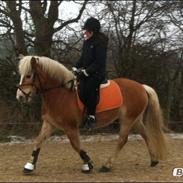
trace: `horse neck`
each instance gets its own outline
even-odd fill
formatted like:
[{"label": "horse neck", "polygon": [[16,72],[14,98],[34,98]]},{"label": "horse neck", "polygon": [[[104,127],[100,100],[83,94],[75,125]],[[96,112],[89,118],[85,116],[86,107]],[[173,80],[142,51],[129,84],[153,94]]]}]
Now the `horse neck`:
[{"label": "horse neck", "polygon": [[62,84],[61,82],[55,79],[54,79],[47,77],[44,82],[44,86],[45,90],[47,88],[53,88],[53,89],[58,87],[59,86],[63,85]]},{"label": "horse neck", "polygon": [[69,73],[62,75],[58,78],[57,77],[55,78],[46,73],[41,69],[39,69],[40,76],[40,80],[42,80],[42,87],[45,88],[56,88],[60,86],[71,87],[72,87],[72,82],[70,81],[74,80],[74,77],[70,71],[67,72]]},{"label": "horse neck", "polygon": [[43,92],[50,89],[59,88],[57,87],[62,85],[62,84],[59,80],[54,78],[50,77],[50,75],[44,72],[41,67],[38,67],[37,70],[39,74],[38,75],[40,87],[40,90],[44,91]]},{"label": "horse neck", "polygon": [[[70,101],[76,100],[76,95],[75,91],[71,91],[73,90],[71,89],[66,88],[63,86],[58,82],[53,83],[53,82],[50,81],[50,82],[46,83],[48,84],[47,87],[50,86],[52,86],[52,88],[44,92],[43,93],[43,99],[44,99],[46,103],[50,103],[51,100],[51,103],[57,102],[59,100],[60,105],[64,105],[62,106],[68,105]],[[51,85],[49,85],[49,83],[53,84]],[[53,85],[54,83],[56,85]]]},{"label": "horse neck", "polygon": [[[78,107],[73,105],[77,105],[77,101],[76,92],[71,89],[66,88],[66,86],[61,82],[55,79],[49,77],[49,76],[42,72],[41,74],[43,77],[43,84],[45,91],[43,89],[43,104],[46,105],[49,110],[52,110],[58,107],[59,109],[58,108],[59,113],[67,106],[68,110],[69,108],[70,110],[71,106],[76,108]],[[47,88],[52,88],[48,90],[46,90],[46,89]]]}]

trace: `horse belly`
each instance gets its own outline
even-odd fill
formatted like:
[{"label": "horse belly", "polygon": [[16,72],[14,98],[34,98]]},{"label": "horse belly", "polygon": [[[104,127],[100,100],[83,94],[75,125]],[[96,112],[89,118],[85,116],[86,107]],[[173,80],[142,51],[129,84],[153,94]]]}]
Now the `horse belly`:
[{"label": "horse belly", "polygon": [[114,109],[102,112],[96,114],[97,122],[97,126],[95,127],[100,128],[106,126],[112,123],[119,118],[119,116],[121,108],[117,108],[115,109]]}]

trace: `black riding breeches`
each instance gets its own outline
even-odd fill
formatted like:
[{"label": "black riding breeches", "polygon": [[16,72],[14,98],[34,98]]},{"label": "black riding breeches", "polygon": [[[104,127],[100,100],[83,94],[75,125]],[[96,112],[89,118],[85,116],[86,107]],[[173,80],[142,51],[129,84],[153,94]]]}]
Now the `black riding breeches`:
[{"label": "black riding breeches", "polygon": [[81,100],[85,106],[87,110],[87,114],[90,115],[95,115],[96,110],[96,106],[99,102],[99,97],[100,99],[99,93],[99,89],[101,81],[101,80],[96,77],[88,77],[88,78],[80,80],[78,88],[79,90],[79,96]]}]

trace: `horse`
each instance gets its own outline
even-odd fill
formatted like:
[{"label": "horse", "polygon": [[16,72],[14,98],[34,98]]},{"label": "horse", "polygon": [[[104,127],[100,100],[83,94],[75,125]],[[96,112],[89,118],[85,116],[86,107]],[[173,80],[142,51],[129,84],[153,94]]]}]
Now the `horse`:
[{"label": "horse", "polygon": [[[93,162],[88,154],[81,146],[79,138],[80,132],[80,125],[83,115],[83,111],[80,110],[78,106],[76,89],[73,89],[73,83],[76,79],[72,71],[68,69],[62,64],[57,61],[47,57],[33,56],[24,56],[19,62],[19,67],[20,81],[17,90],[16,97],[18,101],[28,103],[32,101],[36,93],[41,93],[42,99],[42,110],[41,115],[43,123],[39,134],[35,140],[31,158],[25,165],[22,171],[27,174],[32,173],[35,169],[42,143],[50,136],[55,128],[58,128],[63,130],[67,136],[73,148],[78,154],[83,162],[82,168],[82,172],[87,173],[93,171]],[[118,156],[120,151],[126,143],[128,139],[128,136],[132,129],[136,129],[145,141],[150,158],[150,166],[153,167],[157,165],[159,161],[165,158],[167,151],[167,140],[164,128],[163,116],[157,93],[152,87],[126,78],[117,78],[112,81],[115,81],[119,87],[123,97],[123,103],[120,107],[110,110],[101,112],[96,114],[97,123],[95,128],[100,128],[111,124],[118,119],[120,124],[119,137],[115,149],[103,164],[99,170],[101,172],[107,172],[111,171],[115,160]]]}]

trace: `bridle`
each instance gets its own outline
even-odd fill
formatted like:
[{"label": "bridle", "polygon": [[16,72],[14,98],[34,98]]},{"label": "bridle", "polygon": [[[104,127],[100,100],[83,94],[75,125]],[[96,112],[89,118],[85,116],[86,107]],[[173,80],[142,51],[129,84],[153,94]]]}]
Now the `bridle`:
[{"label": "bridle", "polygon": [[22,87],[27,86],[31,86],[36,88],[36,91],[39,91],[37,87],[34,82],[35,82],[35,78],[36,76],[34,71],[32,78],[33,76],[32,82],[31,83],[21,84],[16,85],[17,89],[19,89],[24,95],[26,99],[27,100],[30,96],[31,93],[29,93],[31,92],[27,93],[22,89]]},{"label": "bridle", "polygon": [[[73,89],[75,85],[76,78],[74,76],[74,78],[70,80],[65,83],[62,83],[56,86],[45,88],[44,88],[40,78],[39,74],[37,74],[34,70],[32,78],[32,82],[24,84],[19,84],[17,85],[17,89],[18,89],[25,95],[26,101],[30,96],[31,98],[30,94],[32,93],[28,92],[30,93],[25,93],[27,92],[23,91],[22,87],[27,86],[31,86],[35,88],[36,89],[36,93],[39,94],[44,94],[46,92],[56,89],[64,87],[68,84],[71,83],[71,85],[70,89]],[[39,87],[35,84],[36,77],[38,79]]]}]

